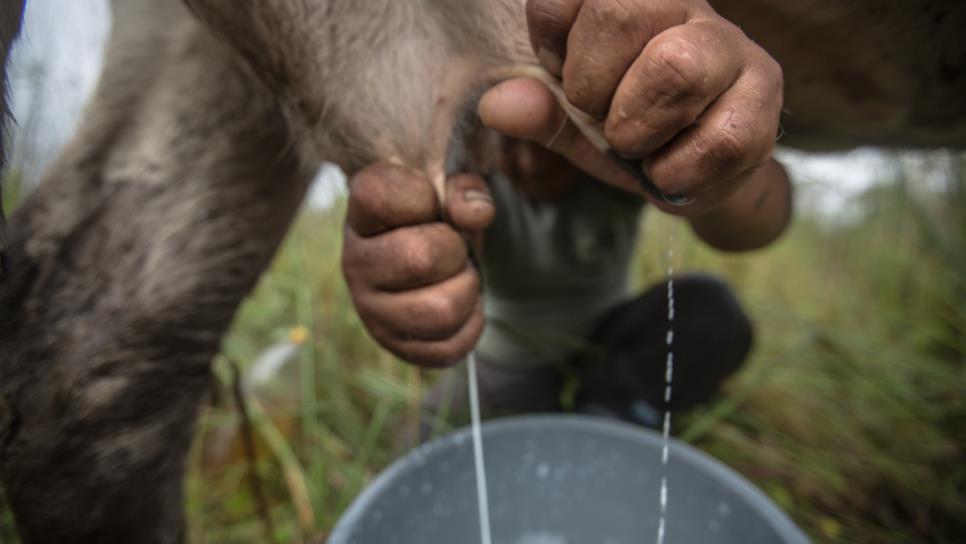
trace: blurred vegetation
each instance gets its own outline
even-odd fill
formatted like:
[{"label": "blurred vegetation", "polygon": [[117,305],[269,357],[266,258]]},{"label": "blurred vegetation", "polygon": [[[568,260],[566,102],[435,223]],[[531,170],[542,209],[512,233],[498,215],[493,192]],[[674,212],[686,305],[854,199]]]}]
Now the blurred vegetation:
[{"label": "blurred vegetation", "polygon": [[[714,271],[736,288],[758,324],[758,343],[752,359],[713,404],[679,419],[674,433],[724,461],[764,489],[819,542],[960,542],[966,532],[966,245],[966,157],[950,161],[946,187],[922,191],[916,178],[922,170],[897,160],[894,177],[866,193],[855,204],[850,221],[839,221],[804,211],[778,245],[753,255],[727,256],[704,248],[691,236],[677,236],[682,268]],[[401,452],[392,438],[418,418],[420,391],[433,376],[404,365],[373,345],[355,315],[338,270],[342,208],[303,214],[272,269],[240,313],[222,357],[245,366],[267,346],[284,340],[294,326],[308,327],[310,340],[281,386],[261,394],[273,427],[283,435],[291,455],[278,456],[266,445],[258,458],[278,542],[323,535],[367,482]],[[192,536],[200,542],[260,541],[264,523],[245,479],[247,467],[241,455],[210,464],[200,441],[190,482]],[[643,242],[635,268],[640,287],[662,279],[665,265],[662,246],[673,221],[652,212],[645,221]],[[205,417],[202,431],[209,437],[238,423],[232,399],[222,399]],[[293,492],[292,473],[304,482],[306,493]]]},{"label": "blurred vegetation", "polygon": [[[782,240],[767,250],[744,256],[723,255],[704,248],[679,228],[676,243],[680,269],[712,271],[730,281],[759,325],[754,356],[712,404],[676,419],[675,435],[716,456],[760,486],[820,543],[962,542],[966,534],[966,186],[966,155],[943,162],[945,185],[923,189],[922,168],[897,160],[894,176],[857,199],[846,221],[803,210]],[[434,376],[403,364],[372,344],[354,313],[339,271],[342,205],[328,211],[303,212],[273,266],[241,310],[214,368],[220,384],[202,418],[188,482],[189,531],[194,542],[322,542],[341,512],[374,476],[402,452],[394,437],[417,421],[421,391]],[[247,375],[266,347],[292,346],[297,359],[268,381],[242,384],[253,426],[254,465],[248,462],[238,428],[241,420],[232,390],[234,366]],[[665,241],[673,220],[649,213],[634,273],[641,287],[663,279]],[[11,533],[11,521],[0,516],[0,542]],[[261,485],[251,485],[253,467]]]},{"label": "blurred vegetation", "polygon": [[19,172],[13,171],[3,179],[2,188],[2,209],[5,217],[11,213],[16,204],[20,202],[21,198],[22,181]]}]

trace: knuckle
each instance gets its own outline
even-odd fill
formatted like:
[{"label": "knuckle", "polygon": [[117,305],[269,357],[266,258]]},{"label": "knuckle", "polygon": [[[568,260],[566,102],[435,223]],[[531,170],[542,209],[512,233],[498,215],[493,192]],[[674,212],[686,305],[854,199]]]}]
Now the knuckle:
[{"label": "knuckle", "polygon": [[441,223],[437,225],[437,229],[432,241],[438,256],[444,256],[461,261],[465,261],[468,257],[467,243],[461,234],[448,224]]},{"label": "knuckle", "polygon": [[673,36],[653,43],[650,47],[649,58],[655,69],[654,73],[661,84],[675,94],[687,94],[696,93],[703,78],[703,64],[701,55],[694,43],[682,36]]},{"label": "knuckle", "polygon": [[406,242],[402,252],[401,271],[408,276],[422,276],[431,271],[432,271],[437,261],[436,247],[426,235],[420,236],[413,236]]},{"label": "knuckle", "polygon": [[[662,111],[660,115],[636,116],[622,119],[610,116],[604,124],[604,136],[618,154],[627,158],[639,158],[672,137],[677,131],[691,123],[693,119],[689,116],[689,111],[681,108]],[[638,111],[648,111],[645,107]]]},{"label": "knuckle", "polygon": [[350,186],[348,197],[348,209],[350,216],[350,221],[356,219],[370,215],[378,206],[381,194],[377,186],[367,179],[360,179],[353,182]]},{"label": "knuckle", "polygon": [[461,325],[461,317],[457,302],[453,297],[441,295],[431,295],[425,301],[425,305],[424,310],[426,319],[436,333],[441,334],[451,333]]},{"label": "knuckle", "polygon": [[437,210],[434,190],[428,180],[408,169],[384,163],[380,163],[366,168],[355,175],[349,183],[347,223],[362,236],[370,236],[396,226],[412,224],[424,221],[434,215]]},{"label": "knuckle", "polygon": [[783,90],[784,86],[784,70],[780,63],[775,59],[766,53],[765,56],[765,66],[768,77],[779,91]]},{"label": "knuckle", "polygon": [[376,209],[383,199],[387,174],[383,165],[375,165],[359,172],[353,177],[349,185],[349,205],[361,211]]},{"label": "knuckle", "polygon": [[618,35],[622,35],[628,31],[632,31],[641,25],[644,20],[640,15],[640,8],[635,1],[629,0],[594,0],[590,6],[596,18],[610,30],[614,31]]},{"label": "knuckle", "polygon": [[456,267],[461,267],[468,257],[466,243],[459,233],[447,224],[438,223],[422,227],[422,242],[425,261],[423,270],[449,274],[455,272]]},{"label": "knuckle", "polygon": [[616,152],[622,156],[630,158],[636,156],[644,147],[649,137],[649,130],[640,124],[624,121],[620,122],[607,122],[604,126],[604,134],[605,138],[611,145]]},{"label": "knuckle", "polygon": [[703,156],[710,165],[712,171],[731,170],[746,162],[751,155],[751,145],[747,136],[729,126],[718,131],[710,139],[703,142],[697,140],[695,144],[699,156]]},{"label": "knuckle", "polygon": [[755,64],[756,79],[759,83],[759,87],[764,99],[769,103],[773,102],[775,97],[779,97],[778,103],[780,103],[784,90],[784,72],[782,66],[764,50],[760,50],[760,61]]}]

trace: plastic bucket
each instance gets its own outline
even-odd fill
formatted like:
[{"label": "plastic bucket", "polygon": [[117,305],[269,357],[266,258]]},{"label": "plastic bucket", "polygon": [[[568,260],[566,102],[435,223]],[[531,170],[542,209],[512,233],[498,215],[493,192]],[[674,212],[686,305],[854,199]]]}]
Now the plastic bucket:
[{"label": "plastic bucket", "polygon": [[[637,544],[656,541],[660,512],[660,482],[666,473],[668,485],[665,543],[799,544],[810,541],[778,507],[748,481],[718,461],[681,442],[672,441],[668,467],[661,466],[662,439],[658,433],[622,423],[587,416],[545,415],[502,419],[484,423],[483,433],[493,544]],[[329,544],[459,544],[480,542],[477,497],[470,430],[464,429],[414,450],[384,471],[350,506],[330,536]]]}]

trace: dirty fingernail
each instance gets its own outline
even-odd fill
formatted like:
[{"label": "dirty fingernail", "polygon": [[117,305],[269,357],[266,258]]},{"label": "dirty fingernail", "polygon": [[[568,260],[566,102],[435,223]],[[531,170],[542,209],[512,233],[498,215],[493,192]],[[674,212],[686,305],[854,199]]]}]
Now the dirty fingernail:
[{"label": "dirty fingernail", "polygon": [[493,199],[488,193],[480,191],[474,190],[468,190],[463,193],[464,201],[473,202],[486,202],[491,204],[493,203]]}]

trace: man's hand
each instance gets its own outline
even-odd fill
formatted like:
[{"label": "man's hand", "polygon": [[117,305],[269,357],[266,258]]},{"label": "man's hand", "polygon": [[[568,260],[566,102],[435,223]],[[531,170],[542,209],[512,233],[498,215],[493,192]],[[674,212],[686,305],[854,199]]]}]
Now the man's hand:
[{"label": "man's hand", "polygon": [[[692,197],[696,202],[681,209],[651,198],[664,211],[691,216],[703,214],[727,200],[770,156],[778,129],[783,83],[780,66],[738,28],[715,13],[705,0],[528,0],[527,13],[533,49],[546,69],[560,78],[567,98],[573,105],[602,122],[606,139],[619,156],[642,162],[644,171],[666,195]],[[635,180],[604,155],[599,154],[566,118],[547,88],[533,80],[511,80],[492,89],[480,102],[480,114],[485,124],[507,135],[548,145],[585,171],[606,182],[641,193]]]},{"label": "man's hand", "polygon": [[378,164],[364,169],[351,179],[342,266],[357,311],[373,337],[384,347],[403,359],[424,366],[441,366],[456,362],[472,349],[481,334],[484,322],[478,272],[470,263],[466,239],[479,242],[483,231],[493,219],[495,210],[485,182],[477,176],[459,175],[448,180],[444,211],[429,180],[411,170],[385,164]]}]

